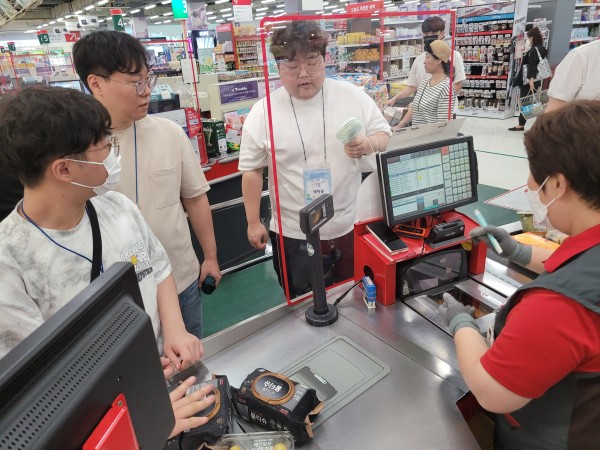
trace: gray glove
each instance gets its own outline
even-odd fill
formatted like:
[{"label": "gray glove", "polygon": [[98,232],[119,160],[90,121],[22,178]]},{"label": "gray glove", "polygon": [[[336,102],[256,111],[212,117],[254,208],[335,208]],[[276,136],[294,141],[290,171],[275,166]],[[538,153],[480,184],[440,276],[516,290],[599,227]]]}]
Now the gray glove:
[{"label": "gray glove", "polygon": [[532,250],[530,246],[524,245],[518,242],[509,235],[508,232],[501,228],[494,226],[487,226],[483,227],[478,227],[471,230],[470,235],[473,239],[478,239],[486,243],[491,249],[495,248],[491,245],[487,235],[488,233],[494,236],[502,249],[503,253],[501,256],[505,257],[511,261],[524,267],[528,265],[531,261],[532,254]]},{"label": "gray glove", "polygon": [[475,309],[473,306],[466,306],[457,300],[449,293],[444,293],[443,295],[444,303],[439,308],[439,314],[449,329],[453,337],[457,330],[464,327],[470,327],[479,331],[479,327],[475,323],[473,316]]}]

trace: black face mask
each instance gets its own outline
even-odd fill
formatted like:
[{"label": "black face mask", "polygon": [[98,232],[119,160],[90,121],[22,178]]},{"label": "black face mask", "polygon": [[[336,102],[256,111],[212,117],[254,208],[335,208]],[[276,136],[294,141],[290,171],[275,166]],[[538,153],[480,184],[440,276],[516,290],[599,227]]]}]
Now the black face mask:
[{"label": "black face mask", "polygon": [[439,39],[438,38],[437,36],[427,36],[423,38],[424,42],[424,44],[429,44],[429,45],[433,42]]}]

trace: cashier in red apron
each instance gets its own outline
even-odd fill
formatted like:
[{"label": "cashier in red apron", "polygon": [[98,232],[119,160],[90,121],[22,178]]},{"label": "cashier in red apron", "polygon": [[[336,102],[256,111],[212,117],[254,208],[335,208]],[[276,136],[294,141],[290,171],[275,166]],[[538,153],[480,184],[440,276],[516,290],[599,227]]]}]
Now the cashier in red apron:
[{"label": "cashier in red apron", "polygon": [[499,228],[491,227],[475,229],[472,235],[485,241],[485,232],[494,234],[503,250],[503,256],[532,269],[543,265],[544,272],[531,283],[520,288],[497,313],[491,346],[480,334],[468,309],[448,294],[440,313],[447,321],[454,337],[461,371],[466,383],[484,409],[496,413],[494,443],[496,449],[537,449],[600,448],[600,281],[600,145],[600,134],[596,132],[600,110],[600,101],[577,101],[558,111],[541,116],[525,135],[525,143],[530,169],[527,195],[536,221],[571,235],[549,258],[546,252],[519,244]]}]

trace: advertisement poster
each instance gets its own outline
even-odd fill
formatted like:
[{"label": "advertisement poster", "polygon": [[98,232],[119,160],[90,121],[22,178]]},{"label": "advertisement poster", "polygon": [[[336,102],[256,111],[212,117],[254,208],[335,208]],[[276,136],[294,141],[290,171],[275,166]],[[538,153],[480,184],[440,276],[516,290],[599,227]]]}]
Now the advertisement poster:
[{"label": "advertisement poster", "polygon": [[252,0],[233,0],[232,5],[233,3],[233,10],[235,22],[248,22],[253,20],[252,7]]},{"label": "advertisement poster", "polygon": [[200,133],[202,127],[199,114],[197,112],[194,108],[185,108],[186,124],[187,124],[188,132],[189,137],[192,138],[196,136]]},{"label": "advertisement poster", "polygon": [[198,52],[198,60],[200,67],[200,73],[212,73],[214,68],[213,50],[212,48],[204,49],[199,48],[197,52]]},{"label": "advertisement poster", "polygon": [[188,29],[193,31],[198,30],[208,30],[208,19],[206,13],[206,3],[199,1],[187,1],[187,8],[188,14],[187,25]]},{"label": "advertisement poster", "polygon": [[235,83],[219,85],[220,91],[221,103],[225,104],[237,102],[245,100],[257,99],[259,98],[258,81],[247,81]]},{"label": "advertisement poster", "polygon": [[143,10],[131,15],[132,31],[132,35],[137,38],[148,38],[149,36],[147,23],[145,15]]}]

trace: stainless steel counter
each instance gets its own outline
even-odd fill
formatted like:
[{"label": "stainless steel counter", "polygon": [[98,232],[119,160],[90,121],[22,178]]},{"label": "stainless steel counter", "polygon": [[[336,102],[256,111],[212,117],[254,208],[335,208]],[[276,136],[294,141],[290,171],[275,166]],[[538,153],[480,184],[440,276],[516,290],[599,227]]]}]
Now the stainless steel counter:
[{"label": "stainless steel counter", "polygon": [[[455,403],[468,390],[460,374],[452,338],[431,324],[404,304],[398,303],[386,308],[379,304],[375,311],[367,309],[362,300],[362,291],[355,289],[354,296],[350,295],[339,304],[340,319],[331,326],[320,328],[311,327],[305,322],[304,313],[308,303],[291,308],[285,305],[277,307],[208,338],[204,342],[206,353],[202,375],[208,378],[213,373],[227,375],[232,386],[238,387],[249,373],[259,366],[276,372],[290,365],[314,349],[340,335],[344,335],[391,366],[391,373],[328,419],[316,429],[313,441],[301,449],[423,449],[427,448],[462,449],[475,449],[479,448]],[[509,272],[492,263],[489,267],[504,277],[511,277]],[[328,294],[329,303],[336,299],[342,288]]]}]

